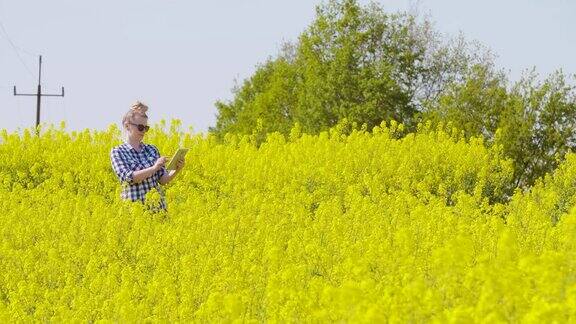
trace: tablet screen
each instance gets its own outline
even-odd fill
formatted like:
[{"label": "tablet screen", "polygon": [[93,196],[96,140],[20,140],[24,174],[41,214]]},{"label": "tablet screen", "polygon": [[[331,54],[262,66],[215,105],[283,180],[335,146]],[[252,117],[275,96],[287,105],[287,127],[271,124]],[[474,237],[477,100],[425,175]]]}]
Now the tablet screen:
[{"label": "tablet screen", "polygon": [[177,162],[182,158],[185,156],[189,149],[185,148],[181,148],[177,150],[177,151],[169,162],[166,166],[166,169],[169,170],[175,170],[177,165]]}]

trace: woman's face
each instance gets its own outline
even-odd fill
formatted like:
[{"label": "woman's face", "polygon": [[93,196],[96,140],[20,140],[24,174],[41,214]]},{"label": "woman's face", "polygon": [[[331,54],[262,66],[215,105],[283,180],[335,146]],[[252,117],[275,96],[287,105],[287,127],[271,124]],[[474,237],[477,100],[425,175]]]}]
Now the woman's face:
[{"label": "woman's face", "polygon": [[146,130],[139,131],[138,126],[139,125],[147,126],[148,124],[148,119],[145,117],[138,115],[137,115],[130,118],[132,119],[127,122],[127,126],[128,134],[129,138],[133,140],[140,141],[142,140],[146,131]]}]

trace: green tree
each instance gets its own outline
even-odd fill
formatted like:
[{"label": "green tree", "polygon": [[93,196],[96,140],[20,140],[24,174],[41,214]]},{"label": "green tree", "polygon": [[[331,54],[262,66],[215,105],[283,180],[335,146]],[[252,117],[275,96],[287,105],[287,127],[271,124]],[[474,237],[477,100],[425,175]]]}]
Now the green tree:
[{"label": "green tree", "polygon": [[260,123],[264,132],[279,131],[287,135],[293,124],[300,124],[303,132],[316,133],[334,126],[344,118],[359,125],[366,124],[369,129],[385,121],[393,119],[406,125],[409,130],[415,127],[414,116],[422,110],[424,102],[437,98],[447,84],[461,79],[471,65],[490,63],[490,57],[482,55],[485,51],[473,49],[461,38],[445,44],[428,20],[408,13],[389,14],[376,4],[361,6],[354,0],[332,1],[317,7],[316,18],[294,44],[287,44],[278,56],[258,66],[255,73],[234,90],[234,98],[228,102],[217,101],[216,105],[218,112],[217,124],[211,131],[221,134],[232,132],[248,134]]},{"label": "green tree", "polygon": [[537,179],[554,170],[567,152],[576,148],[576,96],[575,87],[567,82],[567,78],[561,71],[557,71],[541,81],[533,70],[512,87],[511,95],[514,101],[511,105],[511,115],[503,119],[501,141],[507,155],[514,159],[516,164],[515,173],[516,186],[526,187],[533,184]]},{"label": "green tree", "polygon": [[472,67],[460,82],[454,82],[447,87],[437,100],[429,101],[426,111],[420,116],[424,120],[431,120],[437,123],[441,122],[448,123],[463,131],[466,137],[481,135],[491,143],[501,122],[501,118],[509,107],[509,95],[507,89],[507,79],[503,73],[495,71],[487,66],[477,65]]},{"label": "green tree", "polygon": [[429,102],[425,113],[420,116],[424,120],[431,120],[437,123],[451,124],[464,132],[466,137],[482,135],[488,144],[502,145],[504,153],[514,161],[514,180],[509,189],[509,193],[517,187],[527,187],[533,185],[536,180],[556,168],[559,162],[569,150],[573,149],[576,143],[576,103],[575,88],[568,83],[562,72],[556,72],[540,82],[538,75],[533,70],[511,86],[503,73],[494,71],[486,66],[474,66],[463,80],[449,85],[436,101]]},{"label": "green tree", "polygon": [[296,100],[294,93],[295,71],[288,60],[284,56],[273,61],[269,61],[259,67],[251,78],[245,81],[243,86],[234,90],[235,96],[234,100],[228,103],[219,102],[215,103],[219,113],[216,127],[210,130],[223,134],[228,132],[232,133],[249,134],[255,129],[258,124],[262,125],[261,131],[265,133],[279,131],[285,134],[289,132],[293,124],[293,114],[292,109]]}]

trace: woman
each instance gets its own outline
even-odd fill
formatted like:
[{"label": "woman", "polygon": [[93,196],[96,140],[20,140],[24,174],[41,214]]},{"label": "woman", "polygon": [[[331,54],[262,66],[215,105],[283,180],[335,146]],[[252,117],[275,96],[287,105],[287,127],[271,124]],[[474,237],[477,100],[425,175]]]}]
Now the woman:
[{"label": "woman", "polygon": [[123,128],[127,133],[127,138],[124,143],[112,149],[110,155],[113,169],[119,179],[124,185],[121,193],[121,197],[127,200],[144,202],[146,194],[155,187],[161,195],[160,206],[153,206],[153,210],[159,208],[165,210],[167,209],[165,198],[159,185],[164,185],[172,181],[175,177],[185,165],[184,159],[178,161],[176,169],[169,174],[165,168],[166,158],[160,156],[158,149],[153,144],[146,144],[142,142],[144,135],[149,130],[147,113],[148,107],[138,100],[124,116],[122,122]]}]

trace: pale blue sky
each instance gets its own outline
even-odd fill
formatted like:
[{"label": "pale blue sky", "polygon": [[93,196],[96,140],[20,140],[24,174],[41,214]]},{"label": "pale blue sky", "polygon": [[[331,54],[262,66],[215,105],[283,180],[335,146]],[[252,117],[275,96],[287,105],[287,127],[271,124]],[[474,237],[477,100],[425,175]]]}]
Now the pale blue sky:
[{"label": "pale blue sky", "polygon": [[[66,98],[42,98],[42,122],[57,123],[65,119],[69,130],[88,128],[103,129],[113,123],[118,124],[132,102],[138,99],[150,105],[150,122],[173,118],[181,119],[185,127],[192,126],[195,131],[206,131],[216,120],[214,102],[219,99],[230,99],[235,79],[241,81],[252,74],[256,65],[277,54],[284,40],[294,40],[313,20],[315,7],[320,1],[239,0],[187,1],[163,0],[116,1],[104,0],[93,2],[66,0],[0,0],[0,20],[11,40],[21,49],[18,56],[0,28],[0,129],[14,130],[35,125],[35,97],[13,97],[12,86],[16,85],[19,92],[35,93],[37,83],[37,54],[43,54],[43,90],[58,93],[62,84],[66,90]],[[567,74],[576,74],[576,1],[560,0],[541,1],[527,0],[496,1],[420,0],[419,7],[420,12],[429,12],[439,32],[455,36],[460,30],[469,40],[478,40],[498,55],[497,64],[508,71],[513,80],[525,69],[536,66],[538,72],[545,75],[560,68]],[[407,10],[414,1],[402,0],[378,0],[387,11]]]}]

